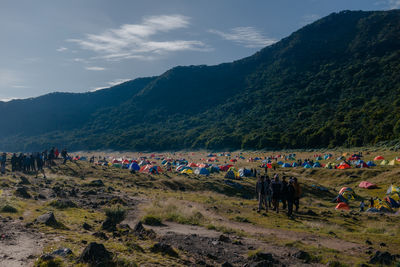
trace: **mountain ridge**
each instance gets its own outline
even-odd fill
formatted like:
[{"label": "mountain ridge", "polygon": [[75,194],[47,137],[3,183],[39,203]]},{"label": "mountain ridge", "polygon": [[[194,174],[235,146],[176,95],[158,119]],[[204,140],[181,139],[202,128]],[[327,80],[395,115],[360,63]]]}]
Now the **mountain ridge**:
[{"label": "mountain ridge", "polygon": [[[392,99],[400,99],[400,65],[397,59],[400,55],[400,15],[400,10],[385,11],[345,11],[332,14],[302,28],[276,43],[263,49],[251,56],[231,62],[210,66],[177,66],[156,77],[137,79],[121,85],[124,89],[117,94],[114,87],[98,91],[102,100],[98,101],[80,100],[79,112],[74,112],[71,120],[65,118],[69,113],[65,110],[51,120],[55,127],[49,127],[46,119],[41,125],[45,130],[38,129],[31,133],[19,124],[11,124],[10,129],[1,130],[0,148],[16,150],[38,149],[45,145],[64,145],[74,149],[167,150],[208,148],[250,149],[307,148],[365,145],[400,137],[399,110],[400,102]],[[8,110],[0,103],[0,112],[14,110],[16,102],[10,101]],[[18,138],[27,142],[17,145]],[[18,114],[12,118],[18,121]]]}]

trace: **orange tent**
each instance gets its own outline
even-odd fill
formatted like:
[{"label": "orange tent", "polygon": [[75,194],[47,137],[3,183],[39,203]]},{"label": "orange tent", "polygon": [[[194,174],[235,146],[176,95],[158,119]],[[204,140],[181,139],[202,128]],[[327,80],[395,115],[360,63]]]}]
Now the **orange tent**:
[{"label": "orange tent", "polygon": [[350,210],[350,207],[344,202],[340,202],[340,204],[339,202],[335,208],[337,210]]},{"label": "orange tent", "polygon": [[338,168],[339,169],[348,169],[352,167],[346,163],[343,163],[339,165]]}]

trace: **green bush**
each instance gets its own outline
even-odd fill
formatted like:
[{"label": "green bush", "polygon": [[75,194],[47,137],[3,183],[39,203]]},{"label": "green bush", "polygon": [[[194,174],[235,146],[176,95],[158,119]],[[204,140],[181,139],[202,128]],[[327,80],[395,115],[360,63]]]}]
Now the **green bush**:
[{"label": "green bush", "polygon": [[1,212],[12,213],[16,213],[19,211],[16,208],[10,205],[6,205],[1,208]]},{"label": "green bush", "polygon": [[151,215],[145,215],[147,216],[143,217],[142,222],[143,223],[147,225],[155,226],[159,226],[162,225],[162,221],[160,217]]}]

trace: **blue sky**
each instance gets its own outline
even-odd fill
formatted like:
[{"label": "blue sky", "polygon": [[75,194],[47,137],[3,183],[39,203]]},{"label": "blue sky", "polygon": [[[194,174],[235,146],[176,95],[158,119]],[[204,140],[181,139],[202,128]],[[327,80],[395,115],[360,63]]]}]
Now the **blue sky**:
[{"label": "blue sky", "polygon": [[243,58],[289,35],[303,26],[331,13],[343,10],[384,10],[400,8],[400,0],[254,0],[250,1],[240,0],[105,0],[39,0],[1,0],[0,5],[0,100],[32,97],[55,91],[84,92],[112,86],[126,80],[147,76],[159,75],[172,67],[179,65],[217,64]]}]

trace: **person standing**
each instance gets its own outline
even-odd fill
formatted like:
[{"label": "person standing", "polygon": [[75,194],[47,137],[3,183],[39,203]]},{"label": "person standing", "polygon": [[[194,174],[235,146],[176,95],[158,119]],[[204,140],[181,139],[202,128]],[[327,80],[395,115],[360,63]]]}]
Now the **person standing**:
[{"label": "person standing", "polygon": [[270,186],[272,194],[272,200],[273,210],[279,213],[279,204],[281,189],[281,183],[280,183],[278,174],[275,174],[273,181],[271,182],[271,186]]},{"label": "person standing", "polygon": [[266,176],[264,181],[264,185],[265,201],[265,206],[266,212],[268,212],[268,208],[271,208],[271,188],[270,190],[271,181],[268,176]]},{"label": "person standing", "polygon": [[260,176],[257,181],[256,186],[256,192],[258,199],[258,208],[257,212],[260,212],[262,208],[263,204],[265,201],[265,191],[264,177],[262,176]]},{"label": "person standing", "polygon": [[295,192],[294,184],[294,180],[291,178],[287,187],[287,195],[286,197],[288,210],[287,213],[288,217],[292,217],[293,211],[293,207],[295,196],[296,190]]},{"label": "person standing", "polygon": [[18,159],[16,153],[13,153],[12,158],[11,156],[11,160],[12,172],[18,171],[17,170],[17,163]]},{"label": "person standing", "polygon": [[284,176],[283,175],[282,180],[281,185],[282,183],[281,190],[281,194],[280,198],[282,202],[283,206],[282,205],[282,209],[286,209],[287,205],[287,198],[288,186],[288,182],[286,181],[286,177]]},{"label": "person standing", "polygon": [[299,200],[301,196],[302,192],[300,184],[298,182],[297,178],[295,177],[292,179],[294,180],[293,184],[295,191],[294,204],[296,208],[296,210],[294,211],[298,212],[299,208]]},{"label": "person standing", "polygon": [[364,212],[365,205],[364,200],[361,200],[360,205],[360,209],[359,210],[360,212]]},{"label": "person standing", "polygon": [[6,170],[6,162],[7,156],[5,152],[4,152],[1,157],[0,164],[1,174],[5,174]]}]

